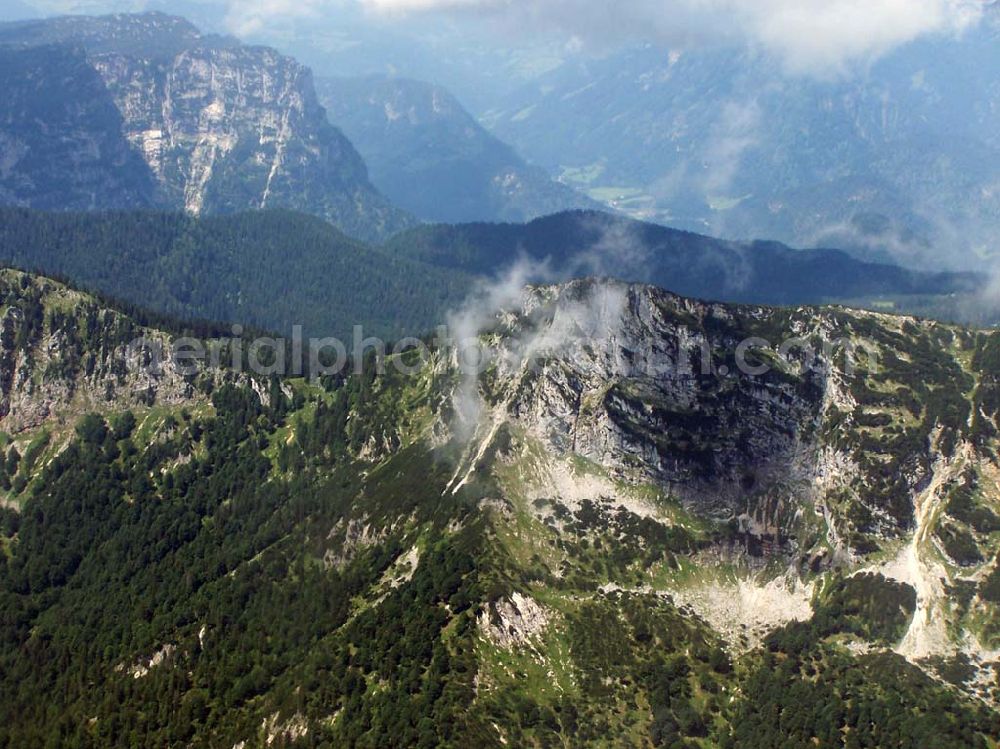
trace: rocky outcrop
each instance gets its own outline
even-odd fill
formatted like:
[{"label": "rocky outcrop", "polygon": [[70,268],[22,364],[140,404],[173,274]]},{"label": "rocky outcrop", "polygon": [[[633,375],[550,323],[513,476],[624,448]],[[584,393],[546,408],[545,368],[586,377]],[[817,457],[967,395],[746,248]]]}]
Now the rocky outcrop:
[{"label": "rocky outcrop", "polygon": [[[99,305],[93,298],[52,281],[14,271],[0,271],[0,430],[14,435],[58,422],[71,422],[91,411],[120,411],[136,407],[179,406],[204,400],[212,384],[226,378],[220,370],[205,369],[193,375],[184,373],[175,360],[161,354],[170,350],[170,338],[167,334],[140,326],[126,315]],[[153,355],[158,357],[159,365],[153,367]]]},{"label": "rocky outcrop", "polygon": [[[972,439],[974,423],[961,388],[972,388],[975,378],[966,370],[977,341],[955,328],[860,312],[803,308],[790,311],[705,303],[678,297],[651,287],[606,281],[579,281],[557,286],[531,287],[501,311],[480,331],[491,350],[492,363],[481,376],[466,381],[455,397],[479,400],[472,457],[485,455],[502,422],[513,422],[556,455],[580,456],[626,482],[653,483],[703,516],[737,521],[739,530],[784,550],[804,524],[826,525],[825,537],[837,548],[869,546],[872,538],[903,535],[913,526],[915,499],[934,475],[939,456]],[[945,409],[937,393],[955,391],[955,403]],[[935,354],[943,346],[967,353]],[[982,414],[979,421],[993,423],[997,414]]]},{"label": "rocky outcrop", "polygon": [[341,132],[329,124],[315,96],[310,71],[298,63],[268,48],[206,46],[183,50],[166,63],[114,53],[97,55],[92,58],[122,113],[126,138],[148,163],[158,182],[160,202],[198,214],[280,207],[292,208],[323,216],[352,234],[370,236],[402,227],[404,218],[370,187],[364,162]]},{"label": "rocky outcrop", "polygon": [[509,598],[491,603],[478,615],[478,623],[480,630],[489,641],[496,646],[507,650],[529,646],[533,639],[541,636],[550,622],[552,614],[531,597],[515,591]]}]

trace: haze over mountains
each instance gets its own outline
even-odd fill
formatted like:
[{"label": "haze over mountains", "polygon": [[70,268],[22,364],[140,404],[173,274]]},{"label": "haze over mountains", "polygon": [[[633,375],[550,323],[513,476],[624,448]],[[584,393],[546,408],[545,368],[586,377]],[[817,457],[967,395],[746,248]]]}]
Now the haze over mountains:
[{"label": "haze over mountains", "polygon": [[971,266],[997,252],[994,238],[1000,223],[1000,152],[994,125],[1000,100],[1000,40],[996,25],[986,22],[960,39],[936,38],[915,42],[875,62],[860,75],[824,80],[787,76],[777,62],[754,52],[726,49],[667,53],[656,47],[635,48],[594,60],[573,61],[543,75],[487,113],[488,124],[525,154],[594,196],[632,213],[686,228],[732,237],[768,237],[804,246],[847,245],[907,264]]},{"label": "haze over mountains", "polygon": [[373,183],[396,204],[427,221],[443,222],[494,221],[523,221],[572,208],[598,207],[598,203],[551,178],[543,169],[528,165],[514,150],[486,131],[451,94],[439,86],[402,78],[363,77],[319,79],[318,93],[330,116],[358,148],[368,165]]},{"label": "haze over mountains", "polygon": [[[166,13],[69,16],[0,25],[0,747],[410,748],[627,747],[682,749],[999,749],[1000,717],[1000,332],[978,326],[1000,321],[990,263],[997,185],[992,7],[973,0],[750,0],[595,3],[590,0],[347,0],[343,3],[184,0],[206,29]],[[531,26],[541,37],[509,48],[482,32]],[[465,14],[447,25],[412,12]],[[668,218],[702,233],[635,219]],[[810,237],[800,250],[771,237]]]},{"label": "haze over mountains", "polygon": [[[194,217],[284,207],[329,221],[349,235],[378,244],[421,219],[441,221],[524,220],[595,203],[549,177],[487,132],[443,88],[406,79],[379,77],[321,79],[317,96],[310,71],[270,48],[246,46],[229,37],[206,35],[184,19],[157,13],[106,17],[69,17],[0,25],[0,56],[9,83],[2,128],[5,158],[0,184],[7,204],[68,211],[141,208],[181,208]],[[66,275],[132,302],[145,302],[161,312],[287,328],[296,322],[344,334],[350,314],[376,334],[426,333],[455,300],[455,289],[475,278],[507,272],[522,256],[549,267],[538,277],[554,280],[590,272],[652,282],[702,298],[777,304],[846,302],[965,320],[992,320],[984,283],[970,276],[916,275],[898,268],[865,265],[835,250],[802,254],[764,242],[740,245],[589,213],[565,214],[528,225],[437,226],[397,236],[380,251],[367,250],[299,215],[198,224],[173,217],[143,229],[165,253],[136,276],[130,232],[108,232],[109,219],[67,220],[74,232],[44,245],[54,225],[39,216],[11,213],[4,259],[21,267]],[[323,293],[323,282],[342,289],[341,303],[294,321],[294,310],[267,310],[244,282],[272,263],[264,259],[279,246],[278,227],[286,234],[284,244],[307,243],[285,252],[286,268],[274,270],[302,299]],[[219,297],[214,282],[200,291],[181,290],[193,250],[210,278],[225,278],[229,288]],[[141,279],[165,272],[162,292],[142,298]],[[420,267],[427,273],[423,295],[412,285]],[[96,265],[77,253],[83,246],[104,259]],[[249,243],[241,259],[233,243],[237,235]],[[385,274],[378,292],[364,274]],[[245,231],[259,225],[260,237]]]},{"label": "haze over mountains", "polygon": [[[357,238],[381,239],[413,222],[412,215],[427,220],[521,220],[569,208],[597,205],[528,164],[507,146],[485,132],[447,91],[414,81],[326,80],[321,88],[330,116],[364,149],[364,160],[319,106],[310,73],[295,61],[270,49],[242,45],[233,38],[205,35],[182,18],[156,14],[66,18],[11,24],[0,28],[10,99],[7,123],[41,123],[24,133],[8,130],[7,201],[37,208],[95,209],[143,206],[185,209],[195,215],[274,207],[292,208],[323,217]],[[72,123],[46,107],[48,101],[69,109],[74,96],[80,96],[95,113]],[[44,158],[64,158],[60,144],[79,165],[73,180],[54,178]],[[78,140],[71,150],[56,140],[55,132]],[[31,50],[50,45],[66,45],[53,55]],[[28,150],[41,156],[41,164],[18,156]],[[46,88],[46,76],[72,92]],[[369,182],[368,165],[377,186],[394,204],[387,202]],[[137,168],[136,156],[145,162],[147,169]],[[62,194],[78,188],[79,196]]]},{"label": "haze over mountains", "polygon": [[[993,132],[998,86],[997,3],[974,0],[921,0],[914,5],[882,0],[869,4],[839,0],[628,3],[621,6],[570,0],[527,3],[374,1],[348,4],[335,18],[308,12],[269,15],[266,4],[229,14],[230,27],[247,26],[256,39],[283,40],[322,74],[391,74],[431,80],[450,88],[493,134],[513,145],[522,156],[598,200],[638,216],[705,233],[739,239],[770,238],[796,246],[844,246],[873,257],[929,267],[990,265],[997,228],[997,150]],[[363,7],[393,11],[365,15]]]}]

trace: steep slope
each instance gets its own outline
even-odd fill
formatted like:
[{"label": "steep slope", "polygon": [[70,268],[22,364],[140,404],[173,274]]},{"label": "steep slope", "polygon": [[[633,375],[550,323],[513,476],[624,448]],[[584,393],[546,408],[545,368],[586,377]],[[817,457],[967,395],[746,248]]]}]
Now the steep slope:
[{"label": "steep slope", "polygon": [[[122,120],[107,137],[125,137],[151,170],[157,187],[154,204],[200,214],[277,207],[297,209],[325,218],[352,235],[367,238],[386,236],[414,221],[394,207],[371,186],[363,160],[340,131],[330,125],[314,91],[310,70],[269,48],[243,46],[230,39],[203,36],[185,20],[155,14],[75,17],[0,26],[0,44],[18,49],[50,40],[83,47],[117,105]],[[44,95],[58,96],[58,88]]]},{"label": "steep slope", "polygon": [[341,127],[368,163],[373,183],[396,204],[425,220],[442,222],[495,221],[522,221],[572,208],[596,207],[596,203],[551,179],[544,170],[528,165],[514,150],[485,131],[450,93],[436,85],[400,78],[366,77],[358,78],[325,78],[317,82],[318,94],[332,121]]},{"label": "steep slope", "polygon": [[496,273],[522,258],[538,264],[546,260],[553,275],[560,277],[592,273],[649,282],[688,296],[738,302],[773,304],[817,303],[850,300],[856,304],[954,319],[990,320],[996,312],[975,298],[984,280],[970,274],[913,272],[896,266],[859,261],[839,250],[795,250],[773,242],[735,243],[596,212],[571,212],[542,218],[523,225],[479,224],[419,227],[390,240],[388,250],[433,264],[486,274]]},{"label": "steep slope", "polygon": [[306,337],[336,336],[351,342],[355,324],[363,327],[364,334],[391,338],[428,332],[440,321],[445,310],[462,299],[471,281],[471,275],[395,256],[353,240],[319,218],[282,211],[266,211],[197,219],[186,215],[147,212],[82,214],[64,213],[44,214],[28,210],[0,208],[0,263],[72,278],[90,288],[170,316],[249,324],[287,336],[300,324]]},{"label": "steep slope", "polygon": [[[514,293],[499,305],[465,306],[464,324],[493,352],[484,372],[464,373],[450,351],[429,351],[422,367],[366,366],[359,376],[264,382],[232,372],[202,369],[186,403],[89,403],[99,414],[64,409],[43,425],[0,421],[7,433],[0,475],[4,496],[0,594],[7,615],[0,623],[0,737],[14,746],[60,743],[189,746],[570,746],[803,747],[823,745],[993,747],[999,727],[995,676],[997,532],[968,530],[981,560],[959,569],[928,539],[947,524],[987,523],[996,510],[995,336],[900,318],[812,308],[784,312],[692,302],[646,286],[584,281]],[[54,283],[7,271],[1,277],[5,348],[53,382],[101,382],[110,376],[52,342],[62,336],[92,352],[104,338],[87,322],[92,303]],[[736,340],[794,335],[814,342],[869,339],[879,351],[879,366],[852,372],[827,355],[806,370],[764,352],[772,371],[754,376],[721,373]],[[948,584],[933,595],[893,576],[890,561],[913,550],[920,565],[940,565]],[[948,604],[948,636],[924,654],[909,651],[930,605]],[[972,472],[977,486],[943,516],[929,512],[955,477]],[[696,367],[706,349],[716,365],[711,372]],[[26,377],[6,391],[15,395],[32,386]],[[112,362],[122,355],[113,337],[106,348]],[[125,323],[119,312],[93,312]]]},{"label": "steep slope", "polygon": [[149,168],[133,150],[122,132],[122,119],[102,80],[79,50],[53,46],[43,46],[20,51],[0,47],[0,88],[4,93],[0,106],[0,203],[54,210],[89,210],[113,207],[126,208],[150,205],[155,187]]}]

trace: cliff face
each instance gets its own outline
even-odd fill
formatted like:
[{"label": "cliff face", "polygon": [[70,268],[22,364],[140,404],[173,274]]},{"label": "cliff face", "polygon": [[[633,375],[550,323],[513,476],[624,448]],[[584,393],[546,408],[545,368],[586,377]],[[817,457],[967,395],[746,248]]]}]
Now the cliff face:
[{"label": "cliff face", "polygon": [[196,376],[183,376],[171,360],[156,369],[145,366],[156,346],[165,346],[170,338],[161,332],[144,327],[126,315],[99,304],[93,298],[52,281],[11,270],[0,270],[0,429],[13,436],[41,429],[72,425],[82,414],[92,411],[120,411],[140,407],[194,405],[205,399],[204,391],[218,374],[212,371]]},{"label": "cliff face", "polygon": [[226,48],[205,47],[185,50],[167,62],[156,62],[113,53],[95,56],[92,60],[112,93],[123,118],[126,137],[147,162],[158,180],[161,203],[180,206],[192,213],[215,213],[274,207],[292,208],[325,217],[353,235],[376,236],[404,225],[404,218],[368,184],[365,164],[346,138],[329,123],[315,96],[310,72],[298,63],[267,48],[232,47]]},{"label": "cliff face", "polygon": [[[268,48],[243,46],[232,40],[203,36],[185,21],[158,14],[147,15],[57,19],[35,24],[14,24],[0,29],[0,45],[9,48],[30,48],[41,41],[78,45],[86,50],[89,64],[100,74],[86,90],[73,93],[107,104],[109,95],[120,116],[101,124],[102,137],[127,142],[151,172],[155,191],[139,191],[139,203],[182,209],[196,214],[278,207],[294,209],[324,217],[351,235],[369,239],[382,237],[412,222],[371,186],[364,162],[344,135],[329,123],[316,97],[310,72],[299,63]],[[132,206],[105,188],[100,206]],[[50,125],[74,129],[77,107],[68,106],[64,121]],[[61,103],[67,94],[54,85],[42,90],[46,98]],[[28,128],[31,120],[19,119],[16,110],[10,120]],[[55,63],[52,74],[64,74],[63,67]],[[49,202],[59,208],[82,206],[61,205],[53,198]],[[33,206],[38,202],[23,197],[22,202]]]},{"label": "cliff face", "polygon": [[[986,583],[1000,548],[996,433],[998,422],[992,366],[1000,338],[954,327],[851,310],[800,308],[791,310],[705,303],[681,298],[648,286],[582,280],[560,286],[529,288],[487,319],[469,310],[490,353],[486,369],[456,389],[454,424],[471,437],[451,486],[458,487],[490,470],[499,476],[508,511],[535,517],[533,549],[545,548],[547,536],[571,519],[591,526],[583,536],[603,549],[621,545],[621,512],[675,526],[670,504],[722,530],[701,562],[713,567],[735,550],[739,565],[789,572],[777,589],[758,586],[773,578],[750,577],[750,590],[680,585],[671,572],[660,590],[656,566],[637,570],[643,586],[680,596],[725,633],[734,621],[748,629],[809,615],[810,585],[831,570],[876,572],[916,591],[916,611],[892,646],[913,661],[956,656],[987,663],[999,637]],[[769,614],[755,607],[770,598]],[[736,353],[745,346],[742,368]]]}]

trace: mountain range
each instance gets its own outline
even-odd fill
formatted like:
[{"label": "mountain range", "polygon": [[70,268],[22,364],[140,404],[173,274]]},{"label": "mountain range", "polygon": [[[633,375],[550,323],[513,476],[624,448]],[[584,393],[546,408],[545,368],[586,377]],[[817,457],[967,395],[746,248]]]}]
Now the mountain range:
[{"label": "mountain range", "polygon": [[[230,37],[207,35],[182,18],[154,13],[97,17],[75,16],[0,24],[0,70],[12,95],[2,116],[5,151],[3,202],[33,207],[88,210],[138,207],[181,208],[195,215],[274,207],[290,208],[323,217],[355,237],[378,240],[414,222],[411,216],[434,221],[524,220],[570,208],[598,207],[593,201],[527,163],[509,147],[485,131],[454,97],[438,86],[400,78],[324,78],[317,89],[308,68],[270,48],[245,45]],[[68,159],[74,170],[55,174]]]},{"label": "mountain range", "polygon": [[[544,60],[455,46],[463,72],[498,56],[532,68],[479,123],[445,88],[398,75],[321,77],[275,49],[203,32],[182,18],[155,12],[0,23],[0,582],[0,747],[358,747],[629,747],[681,749],[1000,749],[1000,331],[989,267],[995,202],[995,33],[988,23],[971,32],[965,58],[948,38],[926,38],[875,63],[863,79],[795,80],[753,51],[632,48],[584,58],[572,44]],[[709,237],[694,230],[801,240],[802,244]],[[350,28],[325,40],[340,61],[348,57]],[[357,65],[395,42],[375,39]],[[312,2],[289,13],[322,16]]]},{"label": "mountain range", "polygon": [[909,265],[971,267],[992,256],[999,212],[1000,155],[994,126],[1000,86],[995,4],[980,25],[961,36],[931,35],[889,53],[854,74],[825,78],[791,76],[772,58],[756,51],[719,46],[688,50],[643,45],[594,57],[572,56],[485,110],[482,121],[526,156],[601,201],[633,215],[697,231],[734,238],[767,237],[802,246],[832,244]]},{"label": "mountain range", "polygon": [[[7,745],[196,746],[607,746],[731,747],[922,746],[991,748],[1000,732],[997,648],[1000,643],[1000,505],[996,502],[997,335],[899,317],[832,309],[780,310],[701,303],[641,285],[589,280],[525,288],[465,314],[491,355],[491,366],[471,374],[444,348],[404,354],[406,368],[367,361],[358,376],[280,379],[205,364],[192,374],[170,359],[156,371],[144,367],[133,340],[169,342],[178,331],[145,327],[133,317],[52,280],[5,270],[0,276],[1,413],[0,658],[0,737]],[[735,345],[749,337],[775,345],[788,335],[814,342],[820,360],[761,347],[752,356],[770,365],[750,376],[736,368]],[[846,341],[865,342],[879,354],[877,366],[845,367],[836,348]],[[237,344],[220,341],[225,363]]]},{"label": "mountain range", "polygon": [[553,180],[543,169],[528,165],[513,149],[489,133],[443,87],[403,78],[364,77],[356,78],[323,78],[317,82],[319,97],[331,117],[357,147],[369,167],[372,182],[397,205],[423,219],[436,222],[501,221],[523,221],[574,208],[598,208],[598,204],[574,190]]},{"label": "mountain range", "polygon": [[355,324],[367,334],[390,339],[431,333],[473,290],[497,279],[560,280],[592,274],[655,282],[679,293],[708,299],[791,305],[844,301],[886,309],[912,310],[952,319],[982,319],[989,308],[973,304],[984,291],[982,278],[971,274],[919,272],[861,261],[834,250],[795,250],[772,243],[743,244],[726,242],[597,212],[568,212],[522,224],[431,225],[402,233],[379,247],[352,239],[317,217],[285,211],[263,211],[211,217],[143,212],[48,213],[0,207],[0,264],[66,277],[94,291],[173,317],[250,325],[288,335],[296,324],[302,326],[306,336],[352,338]]}]

